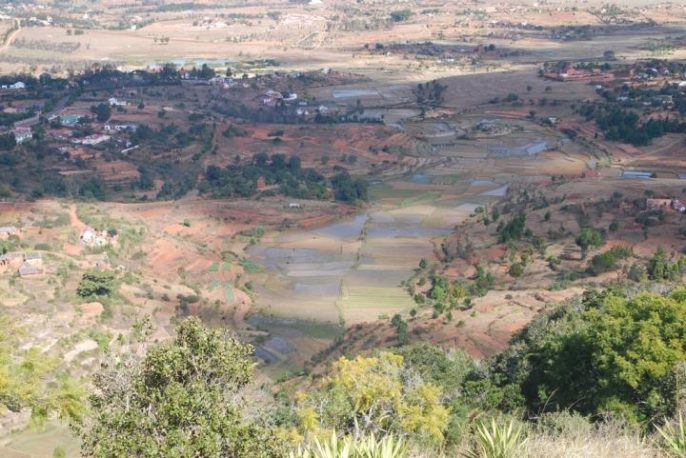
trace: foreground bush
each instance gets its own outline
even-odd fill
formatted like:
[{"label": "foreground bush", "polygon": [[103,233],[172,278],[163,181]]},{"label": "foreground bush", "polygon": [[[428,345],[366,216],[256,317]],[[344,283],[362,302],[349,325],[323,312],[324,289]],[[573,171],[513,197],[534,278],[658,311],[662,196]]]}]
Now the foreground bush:
[{"label": "foreground bush", "polygon": [[438,444],[443,441],[449,415],[448,409],[441,403],[442,391],[440,387],[423,381],[420,375],[407,373],[403,356],[382,351],[377,357],[358,357],[351,360],[344,357],[334,363],[330,373],[322,382],[301,396],[298,413],[302,429],[307,433],[318,433],[324,430],[336,430],[348,434],[354,434],[358,428],[365,434],[375,434],[392,433],[411,436],[415,441]]},{"label": "foreground bush", "polygon": [[94,381],[96,390],[90,399],[90,413],[84,422],[76,426],[82,441],[82,451],[85,456],[106,457],[274,457],[283,456],[270,430],[258,419],[254,399],[249,413],[241,401],[243,390],[251,380],[254,366],[251,347],[227,336],[223,331],[206,329],[196,317],[183,321],[177,328],[177,336],[173,340],[151,347],[141,362],[116,365],[97,374]]},{"label": "foreground bush", "polygon": [[656,418],[670,417],[675,413],[677,386],[676,370],[686,359],[686,290],[681,289],[667,295],[641,293],[631,297],[615,291],[587,292],[581,304],[563,306],[534,321],[513,342],[513,347],[495,361],[490,379],[503,388],[512,383],[521,390],[527,408],[532,412],[572,410],[599,418],[609,413],[631,421],[646,424]]}]

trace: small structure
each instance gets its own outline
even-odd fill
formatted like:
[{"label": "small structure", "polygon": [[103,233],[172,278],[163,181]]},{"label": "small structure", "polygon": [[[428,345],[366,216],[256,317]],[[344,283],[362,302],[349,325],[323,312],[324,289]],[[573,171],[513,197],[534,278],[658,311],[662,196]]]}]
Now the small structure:
[{"label": "small structure", "polygon": [[18,81],[8,86],[9,89],[12,90],[24,90],[26,87],[25,83],[20,81]]},{"label": "small structure", "polygon": [[40,268],[43,264],[43,261],[42,254],[38,252],[32,252],[24,255],[24,260],[26,264],[36,267]]},{"label": "small structure", "polygon": [[23,253],[17,252],[10,252],[0,256],[0,272],[15,271],[22,265],[24,261],[24,257]]},{"label": "small structure", "polygon": [[93,135],[87,136],[81,139],[72,140],[74,144],[75,143],[85,145],[96,145],[108,141],[111,137],[108,135],[101,135],[95,134]]},{"label": "small structure", "polygon": [[0,240],[7,240],[9,237],[14,236],[19,236],[19,230],[17,227],[13,226],[4,226],[0,227]]},{"label": "small structure", "polygon": [[110,132],[119,132],[124,131],[135,132],[138,128],[138,124],[134,123],[116,122],[109,122],[104,125],[105,131]]},{"label": "small structure", "polygon": [[672,203],[672,199],[666,198],[650,198],[646,200],[646,208],[649,210],[656,210],[667,209],[671,207]]},{"label": "small structure", "polygon": [[30,127],[22,126],[18,126],[20,127],[16,127],[11,131],[14,135],[16,143],[19,144],[23,143],[25,141],[33,138],[33,134]]},{"label": "small structure", "polygon": [[24,262],[20,266],[18,270],[19,275],[23,277],[39,275],[43,273],[43,261],[41,253],[33,252],[35,253],[28,253],[24,255]]},{"label": "small structure", "polygon": [[119,107],[119,106],[123,107],[127,105],[127,102],[122,100],[118,100],[116,97],[110,97],[108,100],[108,102],[110,106],[115,106]]},{"label": "small structure", "polygon": [[288,208],[291,209],[301,209],[302,207],[300,203],[292,202],[288,204]]},{"label": "small structure", "polygon": [[60,115],[59,118],[60,124],[64,126],[73,126],[77,125],[80,121],[82,117],[81,115]]},{"label": "small structure", "polygon": [[673,199],[671,203],[672,210],[673,209],[681,213],[685,213],[686,211],[686,206],[681,200],[677,199]]},{"label": "small structure", "polygon": [[83,231],[80,236],[80,241],[81,245],[88,247],[101,247],[105,246],[109,244],[108,235],[106,231],[99,232],[94,229],[90,227],[86,227]]},{"label": "small structure", "polygon": [[40,268],[31,265],[25,262],[19,267],[18,272],[21,277],[33,276],[42,274],[44,271]]}]

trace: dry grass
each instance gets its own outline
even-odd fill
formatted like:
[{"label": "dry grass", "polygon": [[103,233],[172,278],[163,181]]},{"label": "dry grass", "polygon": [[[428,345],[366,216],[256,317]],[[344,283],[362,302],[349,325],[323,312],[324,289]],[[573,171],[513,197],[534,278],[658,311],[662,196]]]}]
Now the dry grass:
[{"label": "dry grass", "polygon": [[586,423],[581,423],[579,428],[570,428],[558,433],[547,431],[530,433],[529,438],[522,451],[521,457],[576,458],[603,458],[612,457],[635,458],[647,458],[664,456],[652,440],[642,437],[638,434],[613,423],[602,425],[596,428]]}]

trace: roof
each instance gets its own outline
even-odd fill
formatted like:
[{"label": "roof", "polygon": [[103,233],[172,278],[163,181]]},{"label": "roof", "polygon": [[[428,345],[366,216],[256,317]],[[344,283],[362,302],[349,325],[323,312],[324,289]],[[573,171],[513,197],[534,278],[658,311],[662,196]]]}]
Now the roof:
[{"label": "roof", "polygon": [[25,260],[37,260],[42,259],[42,254],[37,252],[33,252],[31,253],[27,253],[25,256]]},{"label": "roof", "polygon": [[24,263],[19,267],[18,271],[21,276],[42,274],[42,270],[27,263]]},{"label": "roof", "polygon": [[0,233],[14,233],[18,232],[18,229],[14,226],[3,226],[1,227],[0,228]]}]

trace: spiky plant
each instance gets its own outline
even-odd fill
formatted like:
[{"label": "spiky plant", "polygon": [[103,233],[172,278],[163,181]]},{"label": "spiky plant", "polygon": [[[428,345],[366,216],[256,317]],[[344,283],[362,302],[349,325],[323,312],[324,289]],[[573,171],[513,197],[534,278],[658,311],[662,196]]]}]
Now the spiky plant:
[{"label": "spiky plant", "polygon": [[514,422],[510,420],[507,424],[498,423],[495,419],[491,419],[490,424],[480,420],[475,427],[475,443],[472,449],[464,453],[465,458],[510,458],[515,456],[515,452],[526,442],[521,426],[516,426]]},{"label": "spiky plant", "polygon": [[354,453],[356,458],[404,458],[407,453],[407,445],[403,440],[392,435],[388,435],[379,439],[372,434],[355,442]]},{"label": "spiky plant", "polygon": [[672,456],[681,457],[686,457],[686,426],[681,412],[680,411],[676,422],[668,422],[661,428],[656,426],[656,429],[662,437],[662,446],[665,451]]},{"label": "spiky plant", "polygon": [[407,444],[401,439],[391,435],[380,438],[376,438],[373,434],[357,438],[350,436],[339,439],[334,431],[328,440],[322,441],[315,438],[313,442],[307,446],[300,448],[296,453],[291,453],[290,458],[405,458],[407,454]]}]

